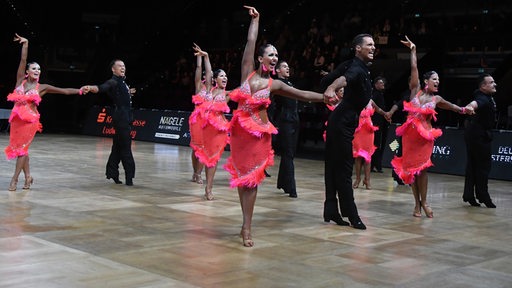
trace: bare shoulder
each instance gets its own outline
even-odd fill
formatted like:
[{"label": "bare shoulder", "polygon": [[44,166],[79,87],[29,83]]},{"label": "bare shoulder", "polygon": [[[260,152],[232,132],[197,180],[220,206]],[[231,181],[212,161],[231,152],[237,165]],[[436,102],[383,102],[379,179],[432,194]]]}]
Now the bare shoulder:
[{"label": "bare shoulder", "polygon": [[43,95],[48,91],[49,88],[54,87],[48,84],[40,83],[38,89],[38,91],[41,97]]},{"label": "bare shoulder", "polygon": [[272,80],[272,83],[270,88],[271,90],[272,91],[281,89],[284,86],[280,85],[284,82],[280,81],[278,81]]},{"label": "bare shoulder", "polygon": [[434,94],[433,99],[436,103],[442,102],[446,102],[444,98],[440,95],[435,95]]}]

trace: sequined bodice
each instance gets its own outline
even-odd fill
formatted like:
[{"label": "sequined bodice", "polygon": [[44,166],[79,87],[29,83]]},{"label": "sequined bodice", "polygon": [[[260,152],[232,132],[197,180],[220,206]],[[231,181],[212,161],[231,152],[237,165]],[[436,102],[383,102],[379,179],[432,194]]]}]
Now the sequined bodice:
[{"label": "sequined bodice", "polygon": [[425,103],[421,104],[419,99],[419,95],[417,95],[410,101],[414,104],[413,105],[422,109],[434,109],[436,108],[436,104],[434,98],[434,96],[433,95],[432,100]]},{"label": "sequined bodice", "polygon": [[29,90],[25,91],[25,85],[26,81],[23,81],[22,84],[15,88],[15,90],[7,96],[8,101],[11,101],[15,102],[15,105],[20,105],[33,104],[37,105],[40,103],[41,99],[38,89],[39,85],[39,83],[33,88]]}]

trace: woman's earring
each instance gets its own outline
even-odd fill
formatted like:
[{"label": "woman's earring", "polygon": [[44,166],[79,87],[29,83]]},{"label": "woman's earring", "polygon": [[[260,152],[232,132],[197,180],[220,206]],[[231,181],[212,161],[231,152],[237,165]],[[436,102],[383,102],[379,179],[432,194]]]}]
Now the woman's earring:
[{"label": "woman's earring", "polygon": [[262,64],[262,70],[265,72],[269,71],[268,70],[266,66],[262,63],[261,66]]}]

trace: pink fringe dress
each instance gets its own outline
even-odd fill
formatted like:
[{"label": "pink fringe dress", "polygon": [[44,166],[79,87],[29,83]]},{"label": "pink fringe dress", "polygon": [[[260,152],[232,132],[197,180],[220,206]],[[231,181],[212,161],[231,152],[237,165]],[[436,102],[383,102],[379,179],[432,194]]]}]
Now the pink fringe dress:
[{"label": "pink fringe dress", "polygon": [[231,188],[238,187],[244,187],[255,188],[262,182],[265,177],[264,170],[269,166],[274,165],[274,153],[271,143],[271,134],[277,134],[277,129],[268,121],[264,123],[260,117],[259,113],[262,108],[267,108],[271,102],[270,97],[270,87],[273,79],[269,79],[269,86],[252,94],[248,81],[255,73],[254,71],[241,86],[230,93],[230,99],[234,101],[238,102],[238,107],[233,113],[233,117],[230,124],[230,142],[231,154],[224,167],[231,175],[230,184]]},{"label": "pink fringe dress", "polygon": [[190,146],[193,148],[195,155],[201,163],[208,167],[212,167],[216,166],[223,153],[228,142],[229,121],[225,118],[224,113],[229,113],[230,109],[226,101],[226,93],[220,93],[214,97],[212,91],[207,92],[203,90],[200,94],[193,96],[193,102],[196,106],[189,119],[191,135],[191,142]]},{"label": "pink fringe dress", "polygon": [[432,127],[431,122],[432,118],[435,122],[437,113],[435,110],[436,104],[434,100],[421,105],[417,94],[410,102],[404,102],[404,109],[408,114],[406,122],[396,129],[396,134],[402,137],[402,157],[395,156],[391,163],[393,168],[396,173],[402,180],[406,184],[411,184],[415,181],[415,176],[425,169],[432,166],[431,157],[435,140],[442,135],[442,130]]},{"label": "pink fringe dress", "polygon": [[374,144],[374,132],[379,129],[378,127],[373,125],[371,117],[374,113],[375,109],[369,105],[360,112],[358,127],[357,127],[354,133],[354,138],[352,142],[353,146],[353,158],[363,157],[367,163],[371,163],[371,158],[377,147]]},{"label": "pink fringe dress", "polygon": [[192,96],[192,103],[196,105],[194,109],[189,117],[189,127],[191,140],[189,145],[193,150],[196,155],[196,151],[204,150],[204,143],[202,129],[204,125],[205,119],[203,118],[201,106],[206,100],[206,96],[207,92],[205,86],[203,86],[199,93]]},{"label": "pink fringe dress", "polygon": [[21,85],[17,87],[14,91],[7,96],[7,100],[15,102],[9,118],[10,128],[10,135],[9,144],[4,151],[8,160],[13,159],[19,156],[23,156],[28,155],[28,151],[36,132],[42,132],[42,125],[40,122],[40,115],[37,109],[37,107],[41,101],[38,90],[39,86],[39,83],[32,89],[25,92],[24,86],[27,81],[23,81]]}]

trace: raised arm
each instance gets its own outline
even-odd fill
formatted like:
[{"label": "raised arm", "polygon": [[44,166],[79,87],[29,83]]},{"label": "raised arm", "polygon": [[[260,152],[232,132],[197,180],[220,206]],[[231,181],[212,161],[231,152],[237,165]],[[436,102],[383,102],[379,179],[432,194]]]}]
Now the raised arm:
[{"label": "raised arm", "polygon": [[195,78],[195,92],[196,94],[199,93],[202,85],[202,57],[203,56],[196,53],[193,55],[196,55],[196,59]]},{"label": "raised arm", "polygon": [[16,87],[20,85],[25,78],[26,69],[28,53],[28,39],[22,37],[17,34],[16,33],[13,41],[18,42],[22,44],[20,61],[19,66],[17,71],[16,82]]},{"label": "raised arm", "polygon": [[243,7],[249,10],[249,14],[252,18],[248,31],[247,42],[244,51],[242,59],[241,68],[241,83],[246,80],[250,73],[252,73],[255,67],[254,64],[255,46],[258,35],[259,23],[259,18],[260,14],[254,7],[248,6]]},{"label": "raised arm", "polygon": [[411,64],[410,87],[409,85],[411,92],[410,99],[412,99],[421,88],[419,80],[419,74],[417,64],[417,60],[416,45],[406,36],[405,35],[406,40],[400,40],[402,44],[410,48],[410,60]]},{"label": "raised arm", "polygon": [[203,51],[202,51],[204,54],[205,73],[205,84],[208,91],[210,90],[212,86],[212,82],[213,74],[211,63],[209,59],[209,55],[207,52]]},{"label": "raised arm", "polygon": [[195,82],[196,94],[199,93],[202,87],[202,60],[204,56],[205,64],[205,85],[209,90],[211,86],[212,72],[211,65],[208,57],[208,53],[202,50],[201,49],[195,42],[193,47],[194,51],[194,55],[196,56],[197,63],[196,64],[195,78]]}]

